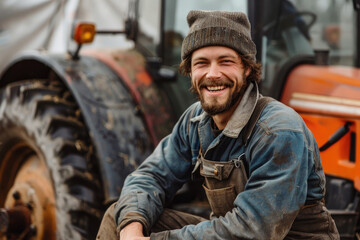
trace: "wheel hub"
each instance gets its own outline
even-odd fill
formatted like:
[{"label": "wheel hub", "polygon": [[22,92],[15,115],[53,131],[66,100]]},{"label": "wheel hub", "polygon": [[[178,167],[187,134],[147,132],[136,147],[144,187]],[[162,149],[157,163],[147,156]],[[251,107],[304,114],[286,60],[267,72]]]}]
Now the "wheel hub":
[{"label": "wheel hub", "polygon": [[56,209],[54,192],[49,175],[48,170],[44,162],[39,159],[37,155],[32,155],[25,160],[25,161],[17,172],[14,183],[8,193],[5,202],[5,210],[2,211],[2,218],[4,223],[8,217],[8,225],[0,226],[0,230],[5,228],[8,236],[18,239],[56,239]]}]

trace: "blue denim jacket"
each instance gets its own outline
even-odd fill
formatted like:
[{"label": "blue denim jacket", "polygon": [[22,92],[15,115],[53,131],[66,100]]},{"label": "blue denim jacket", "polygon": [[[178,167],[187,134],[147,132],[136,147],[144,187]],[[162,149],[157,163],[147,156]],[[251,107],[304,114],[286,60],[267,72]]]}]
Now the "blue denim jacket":
[{"label": "blue denim jacket", "polygon": [[205,158],[214,161],[229,161],[245,153],[248,169],[248,181],[243,192],[236,197],[233,211],[229,212],[224,216],[169,232],[169,239],[284,239],[300,209],[307,201],[320,200],[324,197],[325,178],[320,160],[319,149],[312,134],[308,129],[300,116],[292,109],[277,101],[270,102],[263,111],[246,146],[241,139],[242,130],[248,121],[254,109],[259,96],[257,84],[250,84],[241,101],[227,125],[220,135],[214,137],[211,128],[211,117],[202,110],[200,103],[195,103],[186,110],[173,129],[172,133],[161,141],[154,151],[137,170],[128,176],[115,211],[115,217],[118,224],[131,221],[135,219],[144,225],[145,231],[149,230],[163,210],[163,206],[170,201],[176,192],[185,182],[189,181],[201,147]]}]

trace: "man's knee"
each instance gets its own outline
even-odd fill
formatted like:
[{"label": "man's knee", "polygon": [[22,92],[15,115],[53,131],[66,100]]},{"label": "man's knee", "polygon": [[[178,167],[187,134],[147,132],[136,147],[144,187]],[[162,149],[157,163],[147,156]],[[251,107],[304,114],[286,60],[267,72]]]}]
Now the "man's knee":
[{"label": "man's knee", "polygon": [[160,216],[158,220],[154,226],[152,227],[151,232],[159,232],[168,230],[179,229],[187,225],[195,224],[193,225],[195,225],[203,221],[208,220],[199,216],[198,216],[183,212],[171,209],[164,209],[163,213]]},{"label": "man's knee", "polygon": [[116,225],[114,215],[114,211],[115,203],[113,203],[106,211],[103,217],[97,236],[97,239],[103,239],[103,240],[107,239],[112,240],[119,239],[119,237],[117,235]]}]

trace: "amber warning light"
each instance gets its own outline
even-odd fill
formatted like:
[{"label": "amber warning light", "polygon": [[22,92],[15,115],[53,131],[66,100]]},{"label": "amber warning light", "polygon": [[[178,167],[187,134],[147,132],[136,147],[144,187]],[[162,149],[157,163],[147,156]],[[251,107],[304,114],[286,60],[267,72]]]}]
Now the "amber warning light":
[{"label": "amber warning light", "polygon": [[74,60],[79,60],[80,58],[79,54],[82,44],[89,43],[93,42],[95,34],[125,34],[128,32],[125,30],[120,31],[118,30],[105,30],[97,31],[94,23],[78,22],[73,25],[72,37],[75,41],[77,44],[77,49],[73,52],[69,51],[70,57]]},{"label": "amber warning light", "polygon": [[94,39],[95,34],[96,32],[96,28],[94,24],[88,23],[77,23],[75,27],[74,32],[73,38],[78,44],[91,43]]}]

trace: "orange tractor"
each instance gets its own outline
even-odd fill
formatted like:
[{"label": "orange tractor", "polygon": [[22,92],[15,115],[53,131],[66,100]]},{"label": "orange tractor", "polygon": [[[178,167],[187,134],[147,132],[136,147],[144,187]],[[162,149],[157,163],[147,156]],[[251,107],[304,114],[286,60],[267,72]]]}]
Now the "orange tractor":
[{"label": "orange tractor", "polygon": [[[253,38],[258,48],[257,58],[263,65],[262,94],[274,97],[298,111],[314,134],[320,147],[323,167],[327,177],[326,205],[331,211],[343,239],[360,239],[359,219],[360,205],[360,155],[356,153],[360,146],[360,33],[359,0],[316,0],[312,1],[290,0],[224,0],[220,2],[211,0],[130,0],[128,18],[124,29],[116,30],[98,29],[92,24],[78,24],[74,29],[73,37],[79,46],[65,55],[54,55],[41,52],[21,55],[10,62],[0,78],[0,239],[94,239],[104,210],[118,198],[125,178],[131,172],[149,155],[160,139],[170,132],[177,118],[196,99],[188,90],[190,84],[189,80],[176,74],[180,58],[181,42],[187,31],[186,15],[190,9],[213,9],[246,12],[252,24]],[[103,34],[124,34],[136,44],[133,50],[104,49],[100,50],[81,49],[82,45]],[[191,187],[183,187],[178,196],[176,205],[193,204],[198,197]],[[191,207],[192,211],[204,211],[199,207]]]}]

